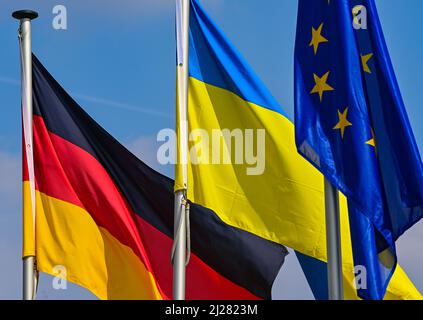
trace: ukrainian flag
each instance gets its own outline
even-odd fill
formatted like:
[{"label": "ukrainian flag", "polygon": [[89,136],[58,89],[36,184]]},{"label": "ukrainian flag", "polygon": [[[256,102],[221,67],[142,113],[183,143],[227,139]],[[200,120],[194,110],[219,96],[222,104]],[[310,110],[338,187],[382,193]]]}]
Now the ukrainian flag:
[{"label": "ukrainian flag", "polygon": [[[208,137],[213,137],[213,133],[225,130],[232,132],[241,129],[246,137],[246,130],[252,130],[256,136],[260,130],[265,130],[265,152],[261,156],[264,162],[264,170],[251,174],[251,164],[233,159],[232,163],[213,161],[211,154],[216,151],[216,146],[191,133],[189,147],[191,151],[188,163],[188,198],[193,202],[211,210],[227,224],[246,231],[273,242],[288,246],[314,261],[326,262],[326,240],[324,206],[323,176],[298,154],[296,149],[293,124],[273,97],[245,61],[204,10],[198,0],[191,0],[190,23],[189,86],[188,117],[189,132],[206,132]],[[356,291],[353,286],[353,263],[346,200],[341,196],[343,256],[343,265],[345,288],[345,298],[357,299]],[[420,294],[402,270],[398,267],[390,284],[386,298],[397,299],[421,299]],[[222,148],[218,147],[218,151],[231,150],[231,141],[221,136]],[[176,188],[184,188],[177,169]],[[209,154],[208,162],[204,154]]]}]

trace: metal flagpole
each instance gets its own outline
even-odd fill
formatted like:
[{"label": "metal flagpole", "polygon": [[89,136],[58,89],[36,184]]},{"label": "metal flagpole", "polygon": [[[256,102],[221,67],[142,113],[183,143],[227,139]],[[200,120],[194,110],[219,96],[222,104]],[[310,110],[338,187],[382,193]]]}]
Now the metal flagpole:
[{"label": "metal flagpole", "polygon": [[178,93],[178,117],[179,121],[178,148],[178,161],[181,161],[182,175],[184,189],[175,192],[174,217],[174,244],[172,250],[173,272],[173,300],[185,300],[185,278],[186,266],[188,259],[187,244],[189,248],[189,240],[187,236],[189,229],[188,225],[189,221],[189,206],[186,200],[187,182],[187,166],[188,144],[187,108],[188,104],[188,72],[189,26],[190,0],[176,0],[176,18],[177,40],[177,71]]},{"label": "metal flagpole", "polygon": [[[34,235],[35,237],[35,179],[33,163],[33,151],[32,147],[33,143],[32,118],[32,101],[32,55],[31,32],[31,20],[38,18],[38,13],[30,10],[21,10],[13,13],[12,16],[20,21],[19,34],[21,57],[22,79],[22,109],[25,147],[25,151],[27,156],[29,178],[31,193],[31,204],[33,216],[33,220]],[[35,299],[36,288],[37,284],[37,276],[35,268],[35,256],[28,256],[23,258],[23,300],[31,300]]]},{"label": "metal flagpole", "polygon": [[342,266],[341,235],[340,237],[340,221],[339,198],[338,190],[325,178],[325,201],[326,223],[327,247],[327,264],[329,300],[343,300],[343,289]]}]

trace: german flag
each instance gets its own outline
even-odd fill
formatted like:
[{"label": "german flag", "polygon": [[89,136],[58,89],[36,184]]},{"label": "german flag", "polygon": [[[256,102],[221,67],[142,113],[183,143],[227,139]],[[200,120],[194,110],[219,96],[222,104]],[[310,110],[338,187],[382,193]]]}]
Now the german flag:
[{"label": "german flag", "polygon": [[[101,299],[172,299],[172,267],[170,257],[173,238],[174,182],[145,165],[95,122],[64,90],[33,55],[33,110],[34,162],[36,195],[35,238],[32,227],[24,227],[24,256],[36,256],[38,270],[53,275],[55,266],[61,265],[66,268],[68,280],[88,289]],[[287,253],[285,247],[224,223],[213,211],[196,204],[191,204],[191,232],[192,254],[187,270],[187,299],[270,299],[272,285]],[[24,219],[28,222],[32,217],[29,178],[25,153],[23,153]]]}]

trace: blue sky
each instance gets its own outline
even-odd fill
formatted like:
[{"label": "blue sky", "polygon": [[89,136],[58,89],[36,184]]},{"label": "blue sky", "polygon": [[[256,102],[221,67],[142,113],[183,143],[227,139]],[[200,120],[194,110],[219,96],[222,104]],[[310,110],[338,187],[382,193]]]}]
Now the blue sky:
[{"label": "blue sky", "polygon": [[[10,15],[15,9],[30,8],[38,11],[41,17],[33,23],[33,51],[54,76],[98,122],[142,159],[165,174],[173,175],[172,167],[160,167],[155,160],[157,131],[174,127],[175,75],[174,0],[122,0],[50,1],[2,0],[0,4],[0,91],[2,116],[0,122],[0,242],[0,299],[18,299],[21,295],[21,195],[20,150],[21,146],[19,74],[20,70],[17,34],[18,23]],[[201,0],[207,10],[250,63],[289,115],[293,116],[293,52],[296,23],[297,0]],[[423,0],[376,0],[391,56],[419,148],[423,152],[423,91],[420,87],[423,70],[423,36],[421,32],[421,16]],[[423,238],[423,223],[419,223],[398,242],[399,261],[419,289],[423,292],[423,256],[420,249]],[[312,295],[299,268],[294,255],[290,255],[275,284],[273,297],[283,299],[311,299]],[[71,284],[66,291],[52,290],[50,277],[41,276],[39,299],[77,299],[94,298],[91,294]],[[54,30],[52,8],[59,4],[65,5],[68,11],[68,30]]]}]

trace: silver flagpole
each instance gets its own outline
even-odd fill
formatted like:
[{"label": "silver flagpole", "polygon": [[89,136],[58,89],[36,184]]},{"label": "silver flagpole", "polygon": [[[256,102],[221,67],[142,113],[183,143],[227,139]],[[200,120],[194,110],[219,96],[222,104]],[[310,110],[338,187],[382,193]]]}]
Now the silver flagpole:
[{"label": "silver flagpole", "polygon": [[187,256],[187,244],[189,240],[187,237],[188,227],[187,229],[189,207],[186,200],[187,186],[187,171],[188,137],[187,113],[188,101],[188,72],[189,26],[190,0],[176,0],[176,18],[177,40],[177,70],[178,92],[178,117],[179,121],[178,150],[178,161],[181,161],[184,189],[175,192],[174,217],[174,244],[172,250],[173,272],[173,300],[185,300],[185,281],[186,265],[188,260]]},{"label": "silver flagpole", "polygon": [[325,201],[326,223],[327,247],[327,260],[328,286],[329,300],[343,300],[342,256],[341,246],[340,225],[339,195],[337,189],[325,178],[324,184],[325,186]]},{"label": "silver flagpole", "polygon": [[[31,20],[32,20],[38,17],[38,13],[30,10],[21,10],[13,13],[12,16],[20,21],[19,36],[20,38],[22,78],[22,96],[23,120],[25,140],[25,151],[27,155],[31,188],[31,197],[33,212],[33,224],[35,225],[35,193],[32,149],[32,143],[33,139],[32,130],[32,59],[31,28]],[[35,299],[37,277],[35,267],[35,256],[28,256],[23,258],[23,300],[31,300]],[[35,228],[34,230],[34,237],[35,235]]]}]

